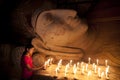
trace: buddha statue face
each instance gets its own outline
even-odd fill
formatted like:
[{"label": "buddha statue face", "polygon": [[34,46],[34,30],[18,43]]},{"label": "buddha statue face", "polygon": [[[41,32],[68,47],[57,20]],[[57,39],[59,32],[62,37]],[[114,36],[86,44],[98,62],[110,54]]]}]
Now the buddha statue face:
[{"label": "buddha statue face", "polygon": [[67,46],[69,44],[70,44],[75,41],[81,38],[82,35],[86,33],[84,32],[86,32],[88,28],[87,25],[83,24],[81,20],[78,18],[77,13],[76,11],[72,10],[50,10],[42,12],[39,16],[38,16],[35,28],[35,32],[39,35],[46,44],[54,45]]}]

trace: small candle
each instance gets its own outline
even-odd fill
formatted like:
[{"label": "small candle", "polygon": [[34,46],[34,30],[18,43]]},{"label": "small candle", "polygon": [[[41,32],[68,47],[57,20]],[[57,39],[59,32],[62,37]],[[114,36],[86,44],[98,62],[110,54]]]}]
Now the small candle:
[{"label": "small candle", "polygon": [[89,73],[87,75],[88,77],[91,76],[91,70],[87,72]]},{"label": "small candle", "polygon": [[109,66],[108,65],[105,71],[106,79],[109,79],[108,74],[109,70]]},{"label": "small candle", "polygon": [[72,62],[74,61],[70,60],[70,66],[72,66]]},{"label": "small candle", "polygon": [[61,68],[62,63],[62,59],[60,59],[58,63],[58,67]]},{"label": "small candle", "polygon": [[74,64],[73,69],[73,74],[76,68],[76,64]]},{"label": "small candle", "polygon": [[82,74],[84,74],[84,66],[82,66]]},{"label": "small candle", "polygon": [[95,63],[93,63],[92,67],[93,71],[95,67]]},{"label": "small candle", "polygon": [[104,74],[104,72],[102,72],[101,75],[101,80],[103,78]]},{"label": "small candle", "polygon": [[98,66],[98,64],[99,60],[97,58],[96,62]]},{"label": "small candle", "polygon": [[109,70],[110,66],[107,66],[106,71],[107,69],[108,74],[109,72]]},{"label": "small candle", "polygon": [[105,73],[106,79],[109,79],[107,70]]},{"label": "small candle", "polygon": [[53,58],[50,58],[50,66],[53,62]]},{"label": "small candle", "polygon": [[105,60],[105,66],[107,66],[108,62],[109,61]]},{"label": "small candle", "polygon": [[86,80],[90,80],[91,73],[91,69],[90,71],[88,71],[87,77],[88,79]]},{"label": "small candle", "polygon": [[58,66],[55,70],[55,76],[59,75],[58,74],[59,69]]},{"label": "small candle", "polygon": [[86,72],[88,69],[88,64],[86,64]]},{"label": "small candle", "polygon": [[76,78],[77,68],[75,67],[73,72],[74,76],[74,79],[76,80]]},{"label": "small candle", "polygon": [[65,68],[65,76],[66,78],[66,73],[67,75],[69,65],[67,64]]},{"label": "small candle", "polygon": [[88,60],[88,64],[90,64],[91,58],[89,56]]},{"label": "small candle", "polygon": [[77,68],[75,68],[73,72],[74,74],[75,75],[77,71]]},{"label": "small candle", "polygon": [[100,77],[100,72],[101,68],[98,68],[98,77]]},{"label": "small candle", "polygon": [[94,72],[97,73],[97,66],[95,64],[95,67]]},{"label": "small candle", "polygon": [[77,63],[77,69],[79,70],[80,69],[80,65],[78,61]]},{"label": "small candle", "polygon": [[79,62],[77,62],[77,66],[79,69]]},{"label": "small candle", "polygon": [[47,61],[45,61],[44,65],[44,69],[48,68],[47,67]]},{"label": "small candle", "polygon": [[48,59],[47,61],[47,65],[49,68],[50,64],[50,59]]},{"label": "small candle", "polygon": [[81,62],[81,69],[82,67],[84,63],[85,62]]}]

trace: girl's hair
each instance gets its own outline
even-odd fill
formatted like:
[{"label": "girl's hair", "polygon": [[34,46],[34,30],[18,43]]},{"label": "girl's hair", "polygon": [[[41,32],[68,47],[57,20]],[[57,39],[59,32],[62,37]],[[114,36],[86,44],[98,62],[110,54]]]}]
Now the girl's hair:
[{"label": "girl's hair", "polygon": [[25,51],[24,51],[22,56],[24,56],[28,50],[29,49],[35,47],[33,45],[29,44],[25,46]]},{"label": "girl's hair", "polygon": [[25,50],[35,47],[33,45],[29,44],[27,46],[26,44]]}]

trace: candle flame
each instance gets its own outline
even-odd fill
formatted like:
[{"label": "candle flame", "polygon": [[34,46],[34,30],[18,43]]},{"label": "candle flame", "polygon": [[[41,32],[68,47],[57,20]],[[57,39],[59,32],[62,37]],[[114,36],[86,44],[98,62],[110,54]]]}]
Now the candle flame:
[{"label": "candle flame", "polygon": [[108,62],[108,60],[105,60],[105,66],[107,66]]},{"label": "candle flame", "polygon": [[88,60],[89,65],[90,64],[91,58],[89,56]]}]

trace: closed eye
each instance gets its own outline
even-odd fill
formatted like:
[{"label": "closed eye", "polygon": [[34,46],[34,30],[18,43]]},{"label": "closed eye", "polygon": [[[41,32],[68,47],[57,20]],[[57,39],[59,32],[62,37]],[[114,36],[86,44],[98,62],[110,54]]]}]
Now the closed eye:
[{"label": "closed eye", "polygon": [[51,24],[54,20],[52,14],[51,13],[47,13],[44,15],[43,24],[43,25],[47,25]]}]

